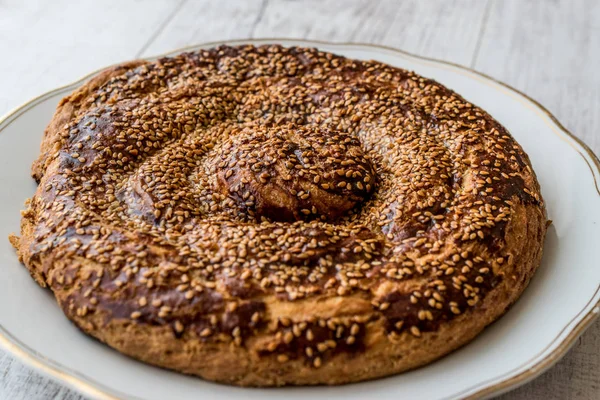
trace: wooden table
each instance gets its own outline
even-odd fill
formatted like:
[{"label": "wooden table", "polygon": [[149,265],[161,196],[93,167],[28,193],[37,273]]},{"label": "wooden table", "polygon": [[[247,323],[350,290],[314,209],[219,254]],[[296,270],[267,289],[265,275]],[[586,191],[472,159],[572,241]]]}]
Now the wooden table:
[{"label": "wooden table", "polygon": [[[70,82],[89,72],[110,64],[138,57],[149,56],[191,44],[236,38],[304,38],[331,41],[376,43],[398,48],[421,55],[450,61],[474,68],[515,87],[544,104],[568,129],[581,138],[598,154],[600,147],[600,0],[529,0],[380,1],[358,0],[338,1],[246,0],[232,1],[154,0],[145,2],[116,0],[92,1],[42,1],[0,0],[0,115],[41,93]],[[511,399],[600,399],[600,323],[596,323],[578,341],[568,355],[553,368],[534,381],[504,396]],[[80,395],[45,377],[0,351],[0,399],[83,399]]]}]

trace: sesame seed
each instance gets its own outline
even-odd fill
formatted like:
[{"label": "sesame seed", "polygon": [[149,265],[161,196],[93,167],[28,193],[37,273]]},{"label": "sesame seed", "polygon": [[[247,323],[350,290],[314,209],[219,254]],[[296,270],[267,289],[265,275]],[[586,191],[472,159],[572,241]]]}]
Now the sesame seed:
[{"label": "sesame seed", "polygon": [[137,311],[135,311],[131,313],[130,317],[133,319],[137,319],[141,317],[141,312]]},{"label": "sesame seed", "polygon": [[281,363],[284,363],[288,361],[289,360],[289,356],[284,354],[280,354],[278,355],[277,356],[277,361]]},{"label": "sesame seed", "polygon": [[205,328],[200,332],[200,336],[203,337],[207,337],[211,335],[212,333],[211,329],[209,328]]},{"label": "sesame seed", "polygon": [[313,362],[313,366],[316,368],[319,368],[322,364],[321,358],[320,357],[316,357]]}]

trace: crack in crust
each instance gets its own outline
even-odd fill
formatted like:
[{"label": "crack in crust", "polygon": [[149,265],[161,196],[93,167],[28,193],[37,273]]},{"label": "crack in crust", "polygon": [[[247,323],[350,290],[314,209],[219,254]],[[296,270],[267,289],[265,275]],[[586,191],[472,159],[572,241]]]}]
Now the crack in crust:
[{"label": "crack in crust", "polygon": [[51,288],[67,316],[84,331],[124,353],[153,364],[237,385],[336,384],[380,377],[426,364],[468,342],[490,323],[502,315],[526,287],[540,261],[546,226],[545,207],[527,155],[499,123],[452,91],[414,73],[372,61],[357,61],[307,48],[224,46],[151,62],[136,61],[106,70],[61,102],[46,131],[33,173],[40,186],[23,213],[21,239],[10,239],[27,268],[40,285]]}]

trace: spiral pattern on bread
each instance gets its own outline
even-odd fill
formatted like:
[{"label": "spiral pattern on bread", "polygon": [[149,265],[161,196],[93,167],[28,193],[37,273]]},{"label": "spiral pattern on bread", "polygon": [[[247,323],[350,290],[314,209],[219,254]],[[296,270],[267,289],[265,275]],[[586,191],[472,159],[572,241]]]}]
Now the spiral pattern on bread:
[{"label": "spiral pattern on bread", "polygon": [[546,226],[545,207],[529,159],[507,130],[485,112],[442,85],[411,72],[373,61],[359,61],[308,48],[245,45],[196,51],[154,61],[135,61],[107,69],[62,101],[44,136],[41,154],[32,171],[40,186],[23,213],[21,237],[12,240],[28,270],[41,286],[50,287],[67,316],[82,330],[124,353],[149,363],[222,382],[255,386],[337,384],[390,375],[430,362],[466,343],[497,318],[516,300],[539,265]]}]

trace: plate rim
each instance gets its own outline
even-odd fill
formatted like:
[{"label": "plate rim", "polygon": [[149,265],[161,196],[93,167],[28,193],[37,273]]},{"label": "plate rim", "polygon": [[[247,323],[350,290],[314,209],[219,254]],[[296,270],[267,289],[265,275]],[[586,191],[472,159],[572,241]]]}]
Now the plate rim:
[{"label": "plate rim", "polygon": [[[600,190],[596,174],[600,175],[600,161],[588,145],[568,130],[549,110],[536,100],[523,92],[499,80],[472,68],[449,61],[419,55],[400,49],[384,45],[370,43],[327,41],[311,39],[285,38],[255,38],[210,41],[182,47],[148,57],[142,57],[138,59],[151,60],[211,46],[252,44],[313,45],[317,47],[321,45],[343,48],[348,47],[357,47],[389,52],[402,57],[452,68],[497,90],[502,88],[526,106],[539,112],[549,118],[551,123],[575,143],[566,141],[584,160],[592,175],[596,191],[600,197]],[[489,384],[484,381],[463,389],[447,398],[478,399],[500,394],[536,378],[551,367],[562,358],[575,343],[577,339],[600,315],[600,287],[600,281],[598,287],[588,302],[544,349],[527,362],[503,374],[508,377],[491,378],[492,380],[503,379],[493,384]],[[0,346],[18,360],[82,393],[101,399],[137,398],[110,388],[48,358],[23,343],[0,324]],[[93,71],[76,80],[41,94],[12,109],[0,118],[0,133],[17,118],[41,102],[62,92],[76,87],[101,71],[120,64],[116,63]],[[564,338],[561,338],[570,325],[579,318],[581,319]],[[511,372],[523,368],[533,362],[527,369],[513,376]],[[544,355],[553,346],[557,347]],[[489,83],[494,83],[500,87],[495,87]],[[589,308],[585,315],[580,315]]]}]

